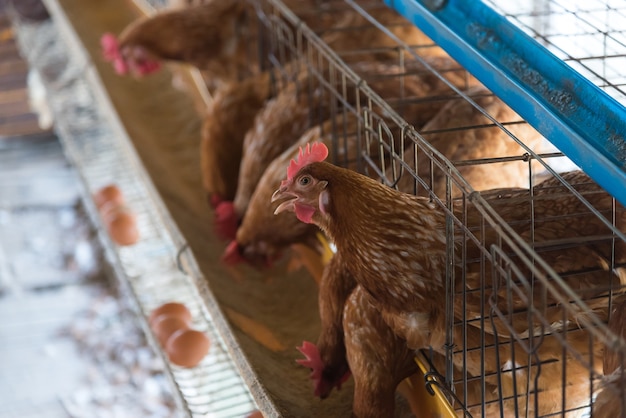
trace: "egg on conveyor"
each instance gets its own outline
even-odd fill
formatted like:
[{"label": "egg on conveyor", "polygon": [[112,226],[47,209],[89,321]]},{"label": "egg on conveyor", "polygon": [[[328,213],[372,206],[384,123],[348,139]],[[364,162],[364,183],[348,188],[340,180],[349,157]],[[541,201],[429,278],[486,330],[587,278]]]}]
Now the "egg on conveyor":
[{"label": "egg on conveyor", "polygon": [[149,323],[152,327],[152,324],[157,317],[164,315],[178,317],[190,324],[192,321],[192,316],[190,311],[184,304],[176,302],[168,302],[161,305],[152,311],[149,317]]},{"label": "egg on conveyor", "polygon": [[151,324],[154,333],[162,347],[165,347],[168,340],[172,334],[179,330],[188,329],[190,324],[182,318],[177,316],[170,316],[165,314],[157,317],[154,320]]},{"label": "egg on conveyor", "polygon": [[121,205],[113,205],[114,202],[109,202],[102,207],[102,211],[105,224],[112,240],[119,245],[124,246],[134,245],[139,239],[139,233],[135,215],[128,207]]},{"label": "egg on conveyor", "polygon": [[195,367],[205,357],[209,350],[210,346],[210,342],[207,336],[203,333],[199,331],[191,329],[181,329],[172,334],[168,340],[166,346],[166,352],[171,362],[182,367]]},{"label": "egg on conveyor", "polygon": [[117,205],[124,205],[125,201],[124,197],[119,187],[113,184],[111,184],[101,188],[94,194],[93,198],[96,205],[98,209],[102,208],[106,203],[113,202]]}]

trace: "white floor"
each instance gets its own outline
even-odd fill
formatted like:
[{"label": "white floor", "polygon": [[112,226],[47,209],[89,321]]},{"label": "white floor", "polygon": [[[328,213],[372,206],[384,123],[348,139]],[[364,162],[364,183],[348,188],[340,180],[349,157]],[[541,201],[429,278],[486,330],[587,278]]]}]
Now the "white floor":
[{"label": "white floor", "polygon": [[14,139],[0,138],[0,417],[178,417],[169,382],[162,371],[162,364],[147,345],[131,311],[115,294],[114,281],[109,276],[91,226],[82,211],[77,177],[64,158],[60,144],[50,134],[37,137]]}]

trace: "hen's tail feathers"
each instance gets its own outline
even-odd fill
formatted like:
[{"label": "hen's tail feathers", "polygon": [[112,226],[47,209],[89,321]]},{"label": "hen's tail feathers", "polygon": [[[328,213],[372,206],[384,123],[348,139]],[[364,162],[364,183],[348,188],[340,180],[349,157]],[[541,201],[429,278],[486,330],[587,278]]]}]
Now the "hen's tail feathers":
[{"label": "hen's tail feathers", "polygon": [[238,226],[238,220],[234,208],[233,202],[229,201],[223,201],[215,206],[215,218],[214,223],[216,235],[220,238],[226,240],[231,240],[235,239]]}]

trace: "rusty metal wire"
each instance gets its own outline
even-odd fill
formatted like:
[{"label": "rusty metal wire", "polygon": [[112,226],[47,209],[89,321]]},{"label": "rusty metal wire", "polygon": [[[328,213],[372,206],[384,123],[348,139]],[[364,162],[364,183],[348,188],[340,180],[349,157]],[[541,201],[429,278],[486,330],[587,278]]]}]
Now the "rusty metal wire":
[{"label": "rusty metal wire", "polygon": [[[485,100],[491,93],[477,88],[470,75],[442,60],[429,59],[433,44],[407,45],[357,2],[348,0],[331,4],[346,5],[366,16],[367,24],[387,35],[395,44],[334,52],[321,43],[314,30],[302,25],[279,1],[269,1],[257,8],[268,33],[267,64],[279,68],[294,57],[304,59],[304,65],[329,92],[329,100],[334,103],[334,123],[330,125],[336,164],[349,166],[404,191],[428,196],[449,214],[448,242],[452,268],[448,273],[448,319],[447,365],[439,371],[471,414],[511,410],[517,417],[566,413],[575,416],[589,413],[603,377],[602,356],[605,344],[623,355],[626,345],[606,325],[615,302],[623,294],[626,234],[622,208],[586,177],[564,172],[576,168],[518,117],[505,117]],[[442,125],[415,122],[417,103],[436,107],[457,102],[481,116],[467,122],[454,120],[454,111]],[[440,141],[474,141],[473,146],[482,147],[479,139],[487,135],[497,136],[500,142],[511,144],[504,153],[497,146],[485,146],[479,154],[464,159],[462,152],[448,158]],[[588,72],[605,87],[611,86],[621,94],[620,82],[608,82],[614,56],[603,58],[604,70]],[[419,77],[443,84],[443,89],[418,96],[408,87]],[[396,70],[365,71],[356,64],[371,57],[392,67]],[[485,177],[505,177],[509,169],[515,179],[501,179],[503,190],[484,191]],[[572,55],[563,55],[564,60],[591,67],[593,59],[577,59]],[[396,81],[395,91],[375,87],[381,79]],[[550,230],[557,222],[568,226],[566,231]],[[557,38],[567,38],[555,35],[542,37],[555,46]],[[585,18],[562,6],[564,14]],[[342,127],[352,124],[356,126],[346,135]],[[582,258],[591,254],[594,261],[586,264]],[[554,402],[558,407],[546,408],[546,402]],[[349,148],[356,142],[357,153]],[[620,42],[615,36],[604,38]]]}]

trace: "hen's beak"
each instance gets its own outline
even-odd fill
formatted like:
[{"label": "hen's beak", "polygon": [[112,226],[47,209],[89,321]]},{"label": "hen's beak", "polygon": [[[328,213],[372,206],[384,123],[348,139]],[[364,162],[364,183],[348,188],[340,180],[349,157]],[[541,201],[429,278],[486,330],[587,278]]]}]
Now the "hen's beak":
[{"label": "hen's beak", "polygon": [[283,202],[275,209],[274,214],[275,215],[285,211],[294,211],[294,205],[297,195],[287,190],[287,187],[283,186],[273,193],[271,200],[272,203],[285,198],[291,198]]},{"label": "hen's beak", "polygon": [[273,203],[278,200],[284,197],[285,191],[286,193],[286,188],[281,186],[281,187],[274,192],[271,198],[271,202]]}]

